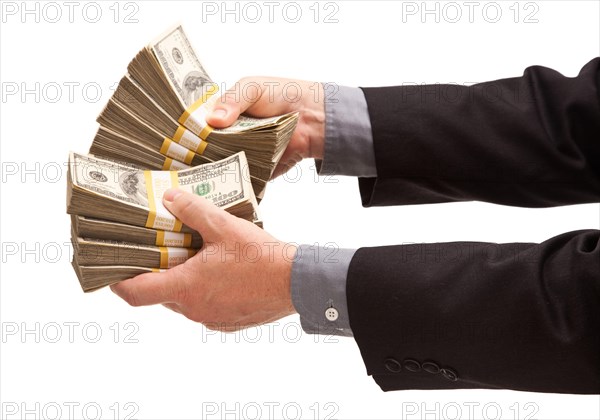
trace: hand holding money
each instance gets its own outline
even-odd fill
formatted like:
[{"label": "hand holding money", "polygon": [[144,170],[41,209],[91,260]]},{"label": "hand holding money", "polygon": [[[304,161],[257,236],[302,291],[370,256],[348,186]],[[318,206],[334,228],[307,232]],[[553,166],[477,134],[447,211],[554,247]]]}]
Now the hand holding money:
[{"label": "hand holding money", "polygon": [[236,121],[242,113],[258,118],[265,118],[299,111],[299,121],[288,145],[273,173],[273,178],[285,173],[304,158],[311,158],[322,159],[324,154],[325,121],[324,96],[322,83],[279,78],[251,77],[242,79],[213,103],[212,112],[207,115],[206,120],[208,124],[217,128],[227,128]]},{"label": "hand holding money", "polygon": [[[203,238],[168,212],[161,202],[164,189],[178,187],[191,191],[231,214],[262,226],[257,203],[262,198],[269,180],[304,157],[323,157],[324,114],[321,84],[280,79],[264,81],[267,92],[254,82],[242,85],[240,94],[245,103],[237,104],[228,91],[219,102],[219,87],[206,72],[182,27],[178,25],[171,28],[141,50],[129,64],[114,93],[97,119],[100,125],[90,148],[91,155],[70,154],[67,186],[67,211],[72,217],[73,266],[84,292],[92,291],[143,273],[159,272],[184,262],[203,247]],[[226,110],[224,118],[215,118],[218,126],[212,127],[206,118],[216,104],[217,113]],[[288,147],[301,112],[305,123],[295,135],[292,146]]]},{"label": "hand holding money", "polygon": [[142,274],[136,277],[110,286],[113,291],[133,306],[161,304],[213,330],[233,331],[273,321],[296,312],[291,301],[290,284],[291,268],[297,247],[279,241],[252,223],[236,217],[198,196],[181,190],[170,189],[164,193],[163,205],[187,226],[198,231],[204,241],[204,247],[194,256],[182,264],[163,272]]},{"label": "hand holding money", "polygon": [[[100,157],[127,162],[148,169],[177,170],[217,161],[240,152],[245,152],[255,196],[259,199],[263,197],[267,183],[271,178],[282,155],[286,149],[298,120],[298,112],[292,112],[260,118],[242,114],[225,128],[214,128],[206,122],[206,115],[218,97],[219,87],[206,72],[181,26],[175,26],[140,51],[128,65],[128,73],[120,81],[112,97],[97,119],[100,125],[89,152]],[[293,97],[293,90],[286,89],[287,96]]]}]

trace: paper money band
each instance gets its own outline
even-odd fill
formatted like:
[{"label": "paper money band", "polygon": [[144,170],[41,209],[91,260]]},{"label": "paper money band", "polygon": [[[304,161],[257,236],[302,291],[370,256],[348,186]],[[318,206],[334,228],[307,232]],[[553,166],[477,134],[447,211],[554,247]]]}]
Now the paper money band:
[{"label": "paper money band", "polygon": [[196,251],[192,249],[172,247],[163,247],[159,247],[160,253],[160,269],[166,269],[171,268],[184,262],[191,257],[195,255]]},{"label": "paper money band", "polygon": [[177,160],[175,160],[169,157],[165,157],[165,160],[162,167],[162,170],[171,171],[176,171],[190,168],[190,166],[183,163]]},{"label": "paper money band", "polygon": [[170,188],[177,188],[179,185],[177,172],[173,171],[144,171],[145,181],[149,205],[149,212],[146,224],[146,227],[154,229],[178,232],[182,229],[182,222],[176,219],[163,205],[162,198],[165,191]]},{"label": "paper money band", "polygon": [[156,240],[155,244],[158,246],[177,247],[183,248],[187,248],[191,247],[192,237],[191,233],[184,233],[164,231],[157,231]]},{"label": "paper money band", "polygon": [[169,138],[165,138],[161,147],[160,152],[163,155],[174,159],[189,165],[192,161],[194,157],[194,152],[178,144]]},{"label": "paper money band", "polygon": [[206,105],[207,101],[218,91],[218,86],[214,84],[207,89],[206,93],[187,109],[184,112],[178,120],[179,123],[189,129],[193,133],[200,137],[204,141],[213,129],[206,122],[206,116],[208,112],[208,108]]},{"label": "paper money band", "polygon": [[197,154],[202,155],[207,147],[208,143],[197,136],[183,126],[179,126],[175,133],[173,137],[173,141],[188,149],[193,151]]},{"label": "paper money band", "polygon": [[151,271],[154,273],[164,272],[165,270],[163,269],[151,268]]}]

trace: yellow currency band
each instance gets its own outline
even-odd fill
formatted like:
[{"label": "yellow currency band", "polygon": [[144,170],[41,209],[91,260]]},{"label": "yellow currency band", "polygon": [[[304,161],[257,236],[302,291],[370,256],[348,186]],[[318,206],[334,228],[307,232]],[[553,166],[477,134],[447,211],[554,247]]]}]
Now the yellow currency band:
[{"label": "yellow currency band", "polygon": [[207,142],[203,140],[198,146],[196,152],[198,155],[202,155],[204,152],[208,144]]},{"label": "yellow currency band", "polygon": [[163,164],[162,169],[164,171],[177,171],[185,169],[188,169],[192,166],[188,165],[187,165],[180,161],[169,157],[165,157],[165,160]]},{"label": "yellow currency band", "polygon": [[206,125],[201,131],[198,135],[202,140],[206,140],[209,135],[213,130],[212,126]]},{"label": "yellow currency band", "polygon": [[[168,246],[165,242],[165,238],[166,234],[165,231],[157,231],[156,239],[155,244],[157,246]],[[192,238],[192,234],[188,233],[183,233],[183,242],[181,246],[185,248],[190,248],[191,246]]]},{"label": "yellow currency band", "polygon": [[[178,120],[179,124],[184,125],[188,118],[213,95],[218,92],[218,86],[214,83],[211,89],[204,93],[205,94],[185,110]],[[208,125],[206,125],[201,131],[200,133],[195,133],[203,140],[205,140],[213,129],[213,128]]]},{"label": "yellow currency band", "polygon": [[[161,147],[160,152],[163,155],[168,157],[172,157],[177,159],[177,156],[170,156],[169,153],[169,149],[172,144],[178,144],[172,140],[168,138],[165,138]],[[193,151],[189,150],[187,150],[185,157],[183,156],[180,157],[184,163],[189,164],[187,165],[191,164],[194,156],[195,155]],[[177,146],[181,148],[183,147],[181,146]]]},{"label": "yellow currency band", "polygon": [[164,246],[165,232],[163,231],[157,231],[155,245],[158,246]]},{"label": "yellow currency band", "polygon": [[151,271],[154,273],[159,273],[161,270],[157,268],[151,268]]},{"label": "yellow currency band", "polygon": [[[174,141],[179,144],[183,136],[187,129],[183,126],[180,125],[173,136],[173,141]],[[207,139],[205,138],[201,138],[201,140],[197,147],[195,151],[196,154],[201,155],[203,154],[208,144],[208,142],[204,141]]]},{"label": "yellow currency band", "polygon": [[165,247],[161,246],[160,248],[159,246],[160,256],[160,262],[159,267],[162,269],[168,268],[168,251],[167,247]]},{"label": "yellow currency band", "polygon": [[162,170],[170,170],[171,166],[173,162],[173,159],[166,157],[163,165]]},{"label": "yellow currency band", "polygon": [[[167,269],[172,267],[169,267],[169,252],[168,247],[160,246],[159,245],[160,259],[160,268],[163,269]],[[197,250],[191,249],[187,249],[187,257],[190,258],[194,256],[196,254]]]},{"label": "yellow currency band", "polygon": [[176,131],[172,137],[175,142],[179,143],[184,134],[186,130],[186,128],[181,125],[179,125]]}]

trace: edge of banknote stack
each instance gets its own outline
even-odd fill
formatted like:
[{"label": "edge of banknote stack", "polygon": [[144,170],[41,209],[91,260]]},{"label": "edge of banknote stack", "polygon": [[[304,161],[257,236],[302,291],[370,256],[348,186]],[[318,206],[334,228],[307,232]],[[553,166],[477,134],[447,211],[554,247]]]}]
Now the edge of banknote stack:
[{"label": "edge of banknote stack", "polygon": [[227,129],[214,129],[206,123],[205,117],[219,96],[217,86],[202,67],[181,26],[175,26],[138,53],[128,66],[128,70],[97,120],[100,125],[87,155],[70,152],[67,185],[67,213],[71,215],[71,240],[73,244],[73,266],[83,290],[89,292],[143,273],[162,271],[182,263],[197,253],[203,245],[201,236],[175,218],[162,204],[162,195],[168,188],[181,188],[203,197],[232,214],[262,226],[257,197],[262,199],[267,184],[292,135],[298,120],[297,112],[261,120],[243,115]]}]

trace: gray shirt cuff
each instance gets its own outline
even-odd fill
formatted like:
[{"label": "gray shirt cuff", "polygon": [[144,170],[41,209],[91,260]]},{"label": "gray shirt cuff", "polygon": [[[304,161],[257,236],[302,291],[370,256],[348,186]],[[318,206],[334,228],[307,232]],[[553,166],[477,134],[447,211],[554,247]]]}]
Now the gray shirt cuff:
[{"label": "gray shirt cuff", "polygon": [[359,88],[353,88],[324,82],[326,123],[325,132],[324,159],[316,162],[319,175],[342,175],[362,177],[377,177],[372,134],[367,104],[363,91]]},{"label": "gray shirt cuff", "polygon": [[302,328],[306,333],[352,336],[350,327],[346,295],[346,281],[349,264],[356,250],[352,249],[342,249],[330,247],[319,247],[315,245],[300,245],[297,250],[292,268],[291,281],[291,292],[293,305],[300,316]]}]

